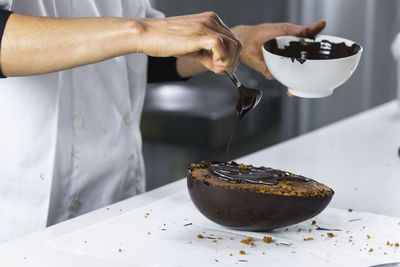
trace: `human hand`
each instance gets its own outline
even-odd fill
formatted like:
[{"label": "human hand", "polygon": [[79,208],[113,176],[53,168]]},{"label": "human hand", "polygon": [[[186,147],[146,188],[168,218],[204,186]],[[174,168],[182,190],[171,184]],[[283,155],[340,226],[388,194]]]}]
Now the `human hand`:
[{"label": "human hand", "polygon": [[231,29],[243,43],[243,47],[241,57],[241,61],[250,67],[264,75],[268,79],[273,79],[272,75],[268,69],[264,61],[261,47],[265,42],[278,36],[291,35],[301,37],[310,37],[314,36],[320,32],[325,28],[326,22],[324,21],[320,21],[309,25],[298,25],[286,23],[277,23],[271,24],[267,23],[253,26],[240,25]]},{"label": "human hand", "polygon": [[178,56],[194,59],[202,64],[208,69],[216,73],[220,73],[226,70],[234,71],[240,60],[240,55],[242,46],[241,42],[214,12],[205,12],[198,14],[165,18],[163,19],[155,19],[141,18],[136,20],[141,26],[139,51],[151,56],[159,57]]}]

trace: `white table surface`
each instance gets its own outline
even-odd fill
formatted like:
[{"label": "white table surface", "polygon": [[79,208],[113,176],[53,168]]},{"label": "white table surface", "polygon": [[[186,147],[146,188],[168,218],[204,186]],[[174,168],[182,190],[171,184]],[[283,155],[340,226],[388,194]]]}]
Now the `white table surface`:
[{"label": "white table surface", "polygon": [[[325,226],[332,222],[347,228],[336,235],[342,238],[335,241],[318,236],[323,232],[297,233],[297,228],[310,226],[310,221],[298,226],[290,227],[288,232],[278,231],[266,235],[272,235],[276,244],[294,241],[293,246],[285,250],[281,244],[274,250],[258,242],[263,234],[232,231],[216,225],[202,217],[193,207],[186,193],[186,185],[184,180],[179,181],[54,226],[19,239],[0,245],[0,266],[75,266],[175,266],[169,261],[157,262],[157,256],[165,256],[159,247],[165,248],[167,258],[177,253],[181,256],[174,261],[185,267],[184,262],[196,258],[196,265],[204,266],[210,263],[217,265],[229,266],[233,263],[251,265],[256,263],[260,265],[261,250],[266,249],[265,263],[279,264],[278,256],[294,264],[309,257],[315,266],[332,263],[341,258],[345,262],[352,257],[356,265],[364,266],[373,263],[400,260],[400,251],[393,247],[384,248],[387,238],[391,242],[400,242],[400,218],[400,196],[400,158],[397,151],[400,146],[400,113],[397,101],[393,101],[384,105],[302,136],[246,156],[237,161],[250,164],[269,166],[286,170],[313,178],[335,189],[335,195],[328,209],[316,219]],[[205,257],[197,259],[195,253],[211,253],[203,241],[195,237],[202,228],[207,236],[211,232],[225,238],[218,243],[219,247],[212,249],[212,258]],[[244,245],[239,242],[228,244],[229,236],[237,238],[253,235],[258,246],[252,250],[246,247],[248,262],[238,262],[237,251]],[[348,235],[357,236],[357,255],[350,252],[353,247],[348,247]],[[316,240],[304,243],[302,237],[313,236]],[[362,217],[363,221],[349,224],[348,220]],[[315,255],[324,251],[332,251],[319,258]],[[367,234],[373,235],[370,240],[360,240]],[[194,225],[183,227],[187,219]],[[372,245],[375,249],[373,253],[366,253]],[[144,260],[143,256],[149,253],[150,247],[149,261]],[[235,252],[233,257],[226,257],[229,251]],[[144,218],[145,213],[149,213],[149,218]],[[347,212],[349,208],[354,209],[352,213]],[[161,225],[168,221],[168,227]],[[142,229],[149,229],[150,235]],[[344,230],[352,230],[347,235]],[[389,255],[383,256],[383,250]]]}]

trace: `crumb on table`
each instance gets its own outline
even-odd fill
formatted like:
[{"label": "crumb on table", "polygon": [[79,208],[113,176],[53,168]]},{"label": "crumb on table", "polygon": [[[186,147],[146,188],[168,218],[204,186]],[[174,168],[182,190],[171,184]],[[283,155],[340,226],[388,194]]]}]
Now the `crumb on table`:
[{"label": "crumb on table", "polygon": [[252,240],[253,242],[253,238],[251,237],[246,238],[248,239],[244,239],[240,241],[242,243],[248,245],[251,243]]},{"label": "crumb on table", "polygon": [[266,236],[264,236],[262,240],[264,243],[270,243],[272,241],[272,237]]}]

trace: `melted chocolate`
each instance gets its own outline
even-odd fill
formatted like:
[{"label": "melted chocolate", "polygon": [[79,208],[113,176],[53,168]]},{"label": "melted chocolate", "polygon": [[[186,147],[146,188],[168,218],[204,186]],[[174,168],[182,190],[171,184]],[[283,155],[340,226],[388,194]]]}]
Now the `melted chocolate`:
[{"label": "melted chocolate", "polygon": [[256,89],[249,88],[243,87],[245,86],[240,86],[238,89],[238,97],[236,105],[236,109],[238,116],[238,118],[235,125],[233,129],[227,145],[225,157],[225,164],[227,161],[231,143],[233,139],[235,133],[241,120],[244,116],[247,113],[256,105],[260,97],[260,91]]},{"label": "melted chocolate", "polygon": [[302,64],[308,59],[317,60],[342,58],[354,55],[355,54],[360,51],[361,47],[357,44],[354,44],[348,47],[344,42],[338,43],[334,43],[327,40],[315,41],[305,41],[303,38],[298,41],[291,41],[288,46],[284,46],[284,49],[279,48],[276,39],[272,39],[264,44],[264,48],[268,51],[274,54],[291,58],[292,62],[294,62],[294,60],[298,61]]},{"label": "melted chocolate", "polygon": [[239,169],[237,163],[232,161],[231,163],[213,163],[209,164],[208,169],[211,173],[222,179],[228,180],[235,183],[248,183],[257,184],[274,185],[279,183],[282,179],[304,181],[304,182],[312,180],[305,177],[275,169],[263,167],[252,167],[244,169]]},{"label": "melted chocolate", "polygon": [[225,156],[225,165],[227,164],[228,160],[229,152],[232,141],[239,124],[241,119],[240,114],[236,121],[235,125],[232,131],[229,139],[228,142],[226,149]]},{"label": "melted chocolate", "polygon": [[236,110],[238,114],[240,119],[256,105],[258,100],[260,96],[260,91],[256,89],[249,88],[243,87],[245,86],[240,86],[238,89],[239,96],[238,97],[236,106]]}]

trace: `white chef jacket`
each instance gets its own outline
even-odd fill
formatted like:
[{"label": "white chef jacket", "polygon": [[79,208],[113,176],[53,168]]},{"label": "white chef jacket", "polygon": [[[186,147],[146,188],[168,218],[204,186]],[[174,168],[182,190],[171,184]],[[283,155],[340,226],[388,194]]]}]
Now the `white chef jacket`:
[{"label": "white chef jacket", "polygon": [[[141,136],[139,126],[146,85],[147,56],[143,54],[133,54],[112,59],[99,63],[51,74],[0,80],[0,241],[11,239],[62,221],[134,195],[145,190],[144,167],[141,149]],[[123,17],[159,17],[163,15],[151,8],[148,0],[0,0],[0,8],[9,9],[17,13],[54,17],[92,17],[96,16]]]}]

